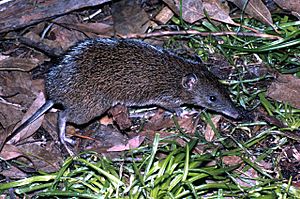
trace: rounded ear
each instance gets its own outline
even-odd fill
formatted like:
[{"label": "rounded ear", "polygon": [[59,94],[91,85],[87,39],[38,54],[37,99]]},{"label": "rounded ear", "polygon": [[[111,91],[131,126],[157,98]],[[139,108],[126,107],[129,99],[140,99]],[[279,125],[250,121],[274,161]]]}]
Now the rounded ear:
[{"label": "rounded ear", "polygon": [[197,76],[193,73],[192,73],[190,74],[189,74],[183,77],[182,80],[182,86],[188,90],[192,90],[193,89],[195,84],[196,84],[198,80]]}]

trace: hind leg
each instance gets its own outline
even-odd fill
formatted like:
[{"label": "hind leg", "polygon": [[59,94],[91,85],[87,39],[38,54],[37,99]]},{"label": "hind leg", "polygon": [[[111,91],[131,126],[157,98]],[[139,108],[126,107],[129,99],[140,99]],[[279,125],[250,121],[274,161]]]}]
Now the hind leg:
[{"label": "hind leg", "polygon": [[66,137],[66,128],[67,116],[67,112],[64,110],[59,112],[58,119],[59,135],[60,141],[63,145],[67,151],[71,156],[75,156],[75,155],[72,150],[71,150],[67,144],[68,143],[73,145],[75,143],[74,140],[71,139]]}]

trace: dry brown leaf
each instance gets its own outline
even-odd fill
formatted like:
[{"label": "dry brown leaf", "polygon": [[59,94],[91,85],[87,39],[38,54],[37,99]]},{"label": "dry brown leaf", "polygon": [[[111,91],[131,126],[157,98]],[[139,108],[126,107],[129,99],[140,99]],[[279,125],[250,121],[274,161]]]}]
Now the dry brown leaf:
[{"label": "dry brown leaf", "polygon": [[273,26],[273,22],[272,19],[271,14],[268,9],[263,3],[261,0],[251,0],[247,1],[241,0],[228,0],[232,2],[238,7],[242,10],[243,10],[245,3],[248,2],[248,3],[245,9],[245,12],[256,19],[268,25]]},{"label": "dry brown leaf", "polygon": [[188,133],[193,133],[194,127],[194,120],[192,116],[187,116],[189,117],[184,117],[178,118],[178,122],[179,126],[185,130],[187,134]]},{"label": "dry brown leaf", "polygon": [[3,158],[5,160],[10,160],[21,156],[24,154],[15,146],[10,144],[6,144],[3,148],[0,154],[1,158]]},{"label": "dry brown leaf", "polygon": [[272,161],[268,162],[264,161],[265,160],[261,160],[256,164],[258,164],[260,168],[267,170],[272,170],[273,169],[273,165]]},{"label": "dry brown leaf", "polygon": [[282,8],[286,10],[295,12],[298,14],[298,18],[300,14],[300,1],[298,0],[294,1],[296,0],[274,0],[274,2],[280,6]]},{"label": "dry brown leaf", "polygon": [[224,156],[222,159],[222,160],[225,165],[229,165],[230,166],[239,164],[243,162],[242,159],[238,156]]},{"label": "dry brown leaf", "polygon": [[[50,53],[56,55],[54,56],[59,56],[64,53],[63,50],[57,41],[43,38],[42,40],[41,36],[37,33],[32,31],[29,31],[21,37],[19,38],[20,42],[28,46],[29,46],[33,47],[38,46],[38,48],[44,52]],[[46,56],[40,60],[40,63],[44,63],[47,59]],[[43,66],[39,68],[42,69],[44,65]]]},{"label": "dry brown leaf", "polygon": [[[18,168],[14,166],[12,166],[8,169],[5,169],[1,171],[1,175],[4,176],[9,179],[21,179],[28,178],[28,174]],[[5,196],[7,197],[3,197],[3,199],[9,197]]]},{"label": "dry brown leaf", "polygon": [[113,124],[113,119],[110,117],[106,115],[102,117],[101,117],[99,121],[101,124],[106,126],[110,124]]},{"label": "dry brown leaf", "polygon": [[139,135],[135,137],[127,141],[129,142],[125,145],[117,145],[112,147],[106,150],[109,152],[116,151],[123,151],[128,150],[139,147],[144,140],[145,138],[145,136],[141,136]]},{"label": "dry brown leaf", "polygon": [[108,113],[112,115],[113,119],[118,125],[121,130],[127,129],[131,127],[132,125],[132,123],[129,116],[128,110],[126,106],[120,104],[115,106],[108,111]]},{"label": "dry brown leaf", "polygon": [[211,18],[217,21],[223,22],[225,23],[237,25],[231,18],[229,15],[230,10],[228,5],[227,2],[222,2],[218,0],[204,0],[203,2],[203,6],[206,11]]},{"label": "dry brown leaf", "polygon": [[29,71],[36,67],[41,62],[37,59],[33,58],[24,58],[8,57],[8,58],[0,60],[0,70],[14,70],[25,71]]},{"label": "dry brown leaf", "polygon": [[[152,118],[144,125],[143,130],[147,130],[158,131],[165,128],[170,128],[175,126],[174,121],[171,117],[165,115],[165,110],[161,109],[158,109],[158,110]],[[190,116],[182,117],[177,117],[178,123],[181,128],[187,133],[193,133],[194,127],[194,122],[193,117],[189,115]]]},{"label": "dry brown leaf", "polygon": [[[1,123],[0,121],[0,152],[2,151],[3,147],[8,136],[10,131],[6,129],[5,130]],[[1,157],[1,152],[0,155]]]},{"label": "dry brown leaf", "polygon": [[63,159],[59,150],[55,145],[47,143],[46,145],[27,143],[27,144],[20,146],[17,147],[9,144],[5,145],[0,155],[3,159],[8,160],[15,159],[22,156],[27,156],[27,157],[37,170],[42,170],[46,172],[53,172],[57,171],[60,167],[60,166],[63,161]]},{"label": "dry brown leaf", "polygon": [[[210,18],[214,20],[226,23],[236,25],[240,25],[233,21],[229,15],[230,8],[229,7],[227,3],[228,2],[222,2],[218,0],[189,0],[185,1],[182,1],[182,16],[183,20],[189,22],[189,23],[193,23],[196,21],[205,17],[204,8]],[[178,0],[164,0],[164,1],[178,16],[180,13],[180,1]]]},{"label": "dry brown leaf", "polygon": [[80,140],[77,144],[78,151],[85,150],[93,150],[99,152],[99,153],[106,152],[107,148],[114,146],[121,145],[125,145],[128,143],[127,138],[123,133],[122,134],[118,128],[114,125],[107,125],[109,126],[91,124],[84,129],[83,134],[79,135],[81,139]]},{"label": "dry brown leaf", "polygon": [[158,111],[156,111],[154,116],[152,116],[148,122],[143,126],[143,130],[145,131],[149,130],[154,131],[162,130],[161,129],[170,127],[174,126],[174,122],[173,121],[170,117],[165,117],[165,111],[162,109],[158,109]]},{"label": "dry brown leaf", "polygon": [[54,1],[39,1],[33,2],[25,0],[18,0],[16,1],[1,1],[0,8],[1,12],[0,19],[0,28],[1,26],[0,33],[11,31],[9,30],[14,30],[29,26],[58,16],[62,16],[63,14],[72,12],[72,11],[88,7],[91,7],[103,4],[110,0],[77,1],[67,0],[62,1],[58,0]]},{"label": "dry brown leaf", "polygon": [[294,76],[290,75],[280,75],[271,85],[268,89],[267,92],[267,96],[275,100],[287,103],[299,109],[300,109],[300,79]]},{"label": "dry brown leaf", "polygon": [[[246,187],[252,187],[256,185],[257,183],[256,179],[255,181],[254,179],[258,178],[258,174],[256,170],[252,168],[251,168],[246,171],[239,171],[243,174],[241,174],[241,178],[236,178],[236,182],[240,185]],[[243,179],[247,179],[247,181],[246,181]],[[240,169],[242,169],[241,167]]]},{"label": "dry brown leaf", "polygon": [[[209,125],[208,124],[205,130],[205,140],[209,142],[213,141],[213,140],[215,136],[215,134],[211,126]],[[212,122],[214,125],[215,126],[219,126],[217,125],[221,118],[221,115],[215,115],[212,119],[211,117]]]},{"label": "dry brown leaf", "polygon": [[18,146],[23,153],[24,154],[28,157],[33,164],[35,169],[44,171],[48,173],[49,172],[54,172],[58,170],[63,162],[63,159],[62,154],[58,147],[54,144],[50,142],[46,142],[42,145],[39,143],[29,143],[23,144],[20,146]]},{"label": "dry brown leaf", "polygon": [[[13,71],[8,72],[6,71],[0,71],[0,93],[1,97],[0,110],[1,114],[0,115],[0,120],[1,124],[5,129],[13,124],[14,127],[22,118],[23,113],[21,112],[27,105],[32,103],[36,96],[35,92],[38,93],[38,92],[32,83],[31,78],[29,73]],[[12,129],[9,131],[10,133]]]},{"label": "dry brown leaf", "polygon": [[103,35],[112,36],[113,34],[113,27],[110,25],[103,23],[60,23],[60,25],[63,25],[70,28],[81,31],[82,32],[89,33],[93,33]]},{"label": "dry brown leaf", "polygon": [[174,15],[174,13],[166,6],[155,16],[155,20],[159,22],[161,24],[166,24]]},{"label": "dry brown leaf", "polygon": [[71,15],[66,15],[59,18],[56,18],[55,21],[56,24],[53,25],[49,34],[52,37],[56,39],[51,42],[56,46],[56,48],[60,47],[65,50],[66,50],[71,46],[77,42],[81,40],[83,40],[87,38],[87,36],[83,33],[79,31],[75,31],[71,29],[67,28],[64,27],[60,25],[55,25],[58,24],[73,24],[80,23],[78,16],[73,15],[69,14]]},{"label": "dry brown leaf", "polygon": [[184,20],[190,23],[193,23],[204,17],[203,5],[202,1],[198,0],[186,0],[182,1],[182,16]]},{"label": "dry brown leaf", "polygon": [[[184,21],[191,23],[193,23],[198,20],[205,17],[203,9],[203,5],[202,0],[185,0],[183,1],[182,2],[182,17]],[[180,1],[178,0],[164,0],[164,1],[178,16],[180,13]]]},{"label": "dry brown leaf", "polygon": [[150,22],[148,14],[145,11],[137,1],[128,0],[124,0],[122,1],[117,1],[113,3],[111,8],[113,20],[114,22],[114,29],[116,33],[122,35],[126,35],[129,33],[145,33],[148,28],[149,28]]},{"label": "dry brown leaf", "polygon": [[[15,143],[30,136],[41,126],[44,116],[42,116],[39,118],[31,124],[24,129],[10,140],[8,143]],[[21,124],[23,123],[37,111],[45,102],[45,97],[43,93],[41,91],[33,103],[24,116],[21,122]],[[15,127],[14,131],[16,129]]]}]

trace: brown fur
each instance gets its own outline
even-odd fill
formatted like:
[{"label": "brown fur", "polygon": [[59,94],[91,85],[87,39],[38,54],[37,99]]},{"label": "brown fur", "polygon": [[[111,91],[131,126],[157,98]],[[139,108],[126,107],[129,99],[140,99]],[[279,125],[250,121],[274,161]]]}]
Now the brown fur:
[{"label": "brown fur", "polygon": [[[95,117],[101,115],[112,106],[119,103],[128,106],[134,106],[157,105],[174,112],[181,104],[191,104],[205,107],[232,116],[229,112],[236,114],[237,111],[232,104],[228,95],[224,88],[210,72],[203,65],[179,57],[168,51],[136,40],[110,39],[90,39],[79,43],[70,49],[59,63],[50,68],[46,80],[46,89],[48,97],[56,103],[62,104],[67,114],[68,121],[78,124],[86,123]],[[197,82],[192,90],[188,90],[182,86],[182,79],[189,74],[195,74],[198,78]],[[216,96],[219,102],[211,105],[208,101],[210,95]]]}]

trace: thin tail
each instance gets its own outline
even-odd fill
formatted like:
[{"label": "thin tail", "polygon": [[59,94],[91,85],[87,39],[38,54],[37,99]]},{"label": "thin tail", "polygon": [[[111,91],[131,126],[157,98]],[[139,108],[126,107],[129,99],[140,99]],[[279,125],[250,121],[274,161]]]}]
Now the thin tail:
[{"label": "thin tail", "polygon": [[[14,131],[8,136],[3,144],[3,145],[10,140],[25,128],[36,120],[40,117],[51,108],[54,104],[55,103],[51,100],[47,100],[35,113],[22,124]],[[0,150],[0,152],[2,148],[1,146]]]}]

